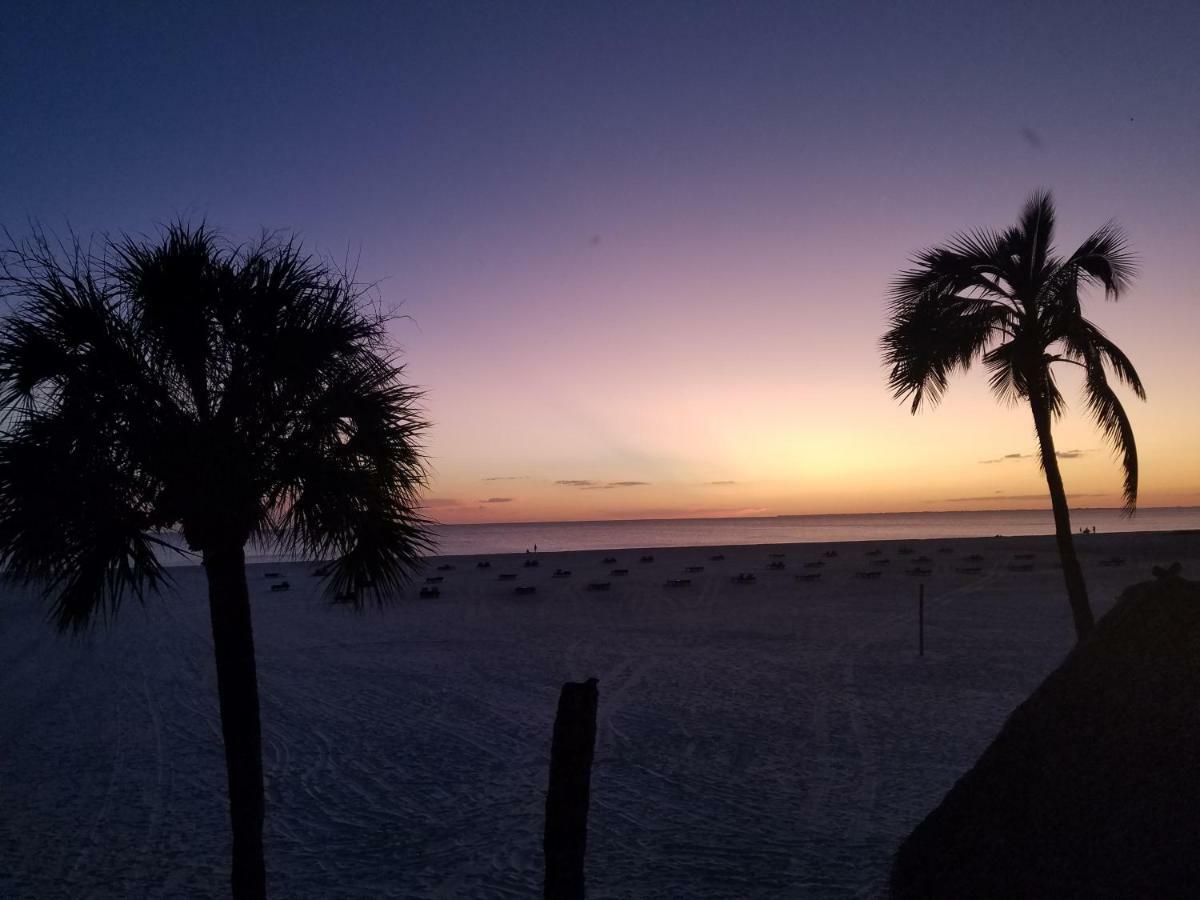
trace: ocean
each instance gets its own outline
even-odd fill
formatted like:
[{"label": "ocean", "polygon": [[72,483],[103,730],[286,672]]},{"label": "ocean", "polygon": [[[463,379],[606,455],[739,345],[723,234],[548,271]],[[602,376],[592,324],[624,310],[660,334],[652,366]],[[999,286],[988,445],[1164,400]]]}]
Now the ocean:
[{"label": "ocean", "polygon": [[[535,546],[540,551],[550,551],[855,541],[1052,534],[1055,529],[1050,509],[784,516],[752,518],[719,518],[454,525],[438,527],[438,553],[442,555],[520,553]],[[1129,519],[1118,509],[1073,509],[1072,522],[1074,529],[1094,528],[1099,532],[1158,531],[1200,529],[1200,507],[1144,508]]]},{"label": "ocean", "polygon": [[[998,510],[761,517],[440,525],[436,527],[437,555],[470,555],[519,553],[536,548],[542,552],[665,547],[807,543],[1053,534],[1051,510]],[[1144,508],[1128,519],[1119,509],[1078,509],[1072,511],[1073,528],[1094,528],[1099,532],[1200,530],[1200,507]],[[247,563],[268,562],[289,558],[262,547],[247,547]],[[157,554],[166,565],[194,565],[200,561],[195,555],[166,552]],[[172,546],[183,546],[178,534],[161,536]]]}]

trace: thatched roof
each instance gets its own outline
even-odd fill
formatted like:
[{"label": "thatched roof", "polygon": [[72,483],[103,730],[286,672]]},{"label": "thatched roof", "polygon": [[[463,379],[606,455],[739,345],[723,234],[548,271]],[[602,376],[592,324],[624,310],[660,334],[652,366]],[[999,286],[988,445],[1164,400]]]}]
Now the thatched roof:
[{"label": "thatched roof", "polygon": [[891,881],[893,898],[1200,897],[1200,584],[1172,575],[1128,588],[1088,641],[1077,648],[1012,715],[982,757],[903,843],[896,856]]}]

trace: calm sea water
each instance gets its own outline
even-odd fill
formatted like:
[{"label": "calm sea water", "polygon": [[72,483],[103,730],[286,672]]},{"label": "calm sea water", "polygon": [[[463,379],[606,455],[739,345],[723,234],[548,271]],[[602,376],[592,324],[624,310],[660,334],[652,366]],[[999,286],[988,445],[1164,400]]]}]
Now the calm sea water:
[{"label": "calm sea water", "polygon": [[[1054,528],[1051,510],[1009,510],[851,515],[815,515],[760,518],[729,518],[474,525],[447,525],[439,528],[439,553],[443,555],[522,552],[536,545],[539,551],[854,541],[1051,534]],[[1130,519],[1116,509],[1081,509],[1072,511],[1073,528],[1093,527],[1099,532],[1160,531],[1200,528],[1200,507],[1143,509]]]},{"label": "calm sea water", "polygon": [[[545,551],[856,541],[1053,534],[1052,513],[1048,510],[1016,510],[844,515],[814,515],[759,518],[723,518],[461,525],[445,525],[437,527],[438,555],[521,553],[533,547]],[[1200,530],[1200,507],[1142,509],[1131,520],[1116,509],[1081,509],[1071,512],[1074,528],[1095,527],[1099,532]],[[166,552],[158,554],[166,565],[191,565],[200,561],[194,556]],[[247,548],[247,562],[279,561],[280,556],[262,548]],[[183,546],[177,535],[166,535],[167,542]]]}]

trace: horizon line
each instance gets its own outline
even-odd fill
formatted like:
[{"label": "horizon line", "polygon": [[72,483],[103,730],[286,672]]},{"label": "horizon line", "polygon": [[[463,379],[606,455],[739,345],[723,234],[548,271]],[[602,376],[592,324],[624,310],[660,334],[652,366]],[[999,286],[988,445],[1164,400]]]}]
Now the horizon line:
[{"label": "horizon line", "polygon": [[[793,518],[824,518],[880,516],[931,515],[958,515],[988,513],[1052,512],[1052,507],[1046,506],[997,509],[922,510],[856,513],[795,513],[758,516],[696,516],[596,519],[524,520],[515,520],[496,522],[468,522],[452,523],[433,521],[435,527],[477,527],[529,525],[596,524],[622,524],[640,522],[723,521],[770,520]],[[1200,509],[1200,505],[1142,506],[1126,519],[1135,519],[1139,512]],[[1095,511],[1109,511],[1122,512],[1124,507],[1090,506],[1071,507],[1072,512]]]}]

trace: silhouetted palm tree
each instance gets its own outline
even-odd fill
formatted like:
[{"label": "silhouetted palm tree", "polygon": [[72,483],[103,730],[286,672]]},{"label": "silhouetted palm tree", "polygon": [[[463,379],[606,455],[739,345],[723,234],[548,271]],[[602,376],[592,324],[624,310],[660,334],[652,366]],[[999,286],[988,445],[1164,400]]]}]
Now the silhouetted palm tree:
[{"label": "silhouetted palm tree", "polygon": [[304,253],[292,239],[227,248],[209,228],[169,227],[159,241],[105,240],[103,258],[49,243],[42,234],[7,251],[0,283],[12,310],[0,327],[0,558],[10,577],[44,585],[59,629],[81,630],[97,618],[110,619],[126,595],[141,599],[170,580],[154,554],[163,530],[177,528],[205,565],[228,776],[233,843],[232,892],[239,898],[265,896],[262,837],[264,807],[258,691],[244,548],[251,540],[276,541],[286,550],[329,560],[327,590],[359,603],[392,597],[429,543],[427,525],[417,511],[417,492],[425,480],[418,440],[424,424],[387,343],[384,317],[369,313],[357,286]]},{"label": "silhouetted palm tree", "polygon": [[992,390],[1001,401],[1029,403],[1054,513],[1057,542],[1077,636],[1081,640],[1091,631],[1094,621],[1073,540],[1068,505],[1052,436],[1052,423],[1066,407],[1054,379],[1053,365],[1066,362],[1083,368],[1086,407],[1121,459],[1124,471],[1124,502],[1128,514],[1135,510],[1138,485],[1138,460],[1133,432],[1124,408],[1109,383],[1108,371],[1144,400],[1143,385],[1127,356],[1081,313],[1080,291],[1089,284],[1103,288],[1106,297],[1115,300],[1126,290],[1135,271],[1122,230],[1112,222],[1100,228],[1066,259],[1053,255],[1055,208],[1050,193],[1038,192],[1025,204],[1017,226],[998,233],[987,229],[958,234],[945,246],[921,252],[914,258],[914,267],[899,274],[890,289],[890,328],[881,340],[891,388],[897,399],[912,399],[912,412],[940,400],[953,373],[980,357],[989,373]]}]

